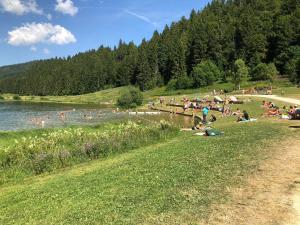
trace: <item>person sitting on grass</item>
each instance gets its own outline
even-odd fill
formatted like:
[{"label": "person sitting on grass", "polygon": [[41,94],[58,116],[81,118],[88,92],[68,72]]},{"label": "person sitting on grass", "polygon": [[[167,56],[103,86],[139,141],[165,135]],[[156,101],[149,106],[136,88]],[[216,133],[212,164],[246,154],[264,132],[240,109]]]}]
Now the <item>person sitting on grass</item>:
[{"label": "person sitting on grass", "polygon": [[295,108],[292,106],[290,106],[290,110],[289,108],[288,114],[292,117],[295,113]]},{"label": "person sitting on grass", "polygon": [[213,122],[212,123],[217,121],[217,120],[216,116],[212,114],[210,119],[209,122]]},{"label": "person sitting on grass", "polygon": [[262,103],[262,107],[269,108],[269,102],[268,102],[264,100]]},{"label": "person sitting on grass", "polygon": [[194,123],[194,127],[193,125],[192,130],[196,130],[201,129],[202,124],[203,126],[201,118],[197,116],[195,116],[193,117]]},{"label": "person sitting on grass", "polygon": [[288,113],[291,120],[299,120],[300,118],[300,108],[297,107],[299,106],[294,105],[296,106],[290,106],[290,111]]},{"label": "person sitting on grass", "polygon": [[190,108],[191,104],[191,103],[192,102],[189,101],[185,102],[185,103],[183,107],[183,112],[185,112]]},{"label": "person sitting on grass", "polygon": [[250,119],[249,115],[244,109],[243,114],[242,116],[238,116],[237,122],[245,121],[249,121]]},{"label": "person sitting on grass", "polygon": [[224,103],[222,113],[222,117],[225,117],[230,115],[231,113],[230,107],[225,104]]},{"label": "person sitting on grass", "polygon": [[232,113],[232,116],[240,116],[241,114],[241,112],[239,108],[237,108],[235,112]]},{"label": "person sitting on grass", "polygon": [[275,103],[271,102],[269,102],[269,108],[276,108],[276,107]]}]

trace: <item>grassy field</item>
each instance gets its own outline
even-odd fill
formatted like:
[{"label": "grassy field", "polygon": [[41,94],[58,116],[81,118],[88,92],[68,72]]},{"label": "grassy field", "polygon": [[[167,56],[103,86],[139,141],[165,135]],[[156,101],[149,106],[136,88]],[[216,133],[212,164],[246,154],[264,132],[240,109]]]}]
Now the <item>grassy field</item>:
[{"label": "grassy field", "polygon": [[[111,104],[116,102],[116,100],[127,87],[121,87],[117,88],[113,88],[93,93],[75,96],[20,96],[20,100],[18,100],[18,101],[41,102],[53,102],[58,103],[85,104]],[[16,95],[10,94],[3,94],[2,97],[6,100],[14,101],[14,96]]]},{"label": "grassy field", "polygon": [[[210,207],[216,204],[227,203],[230,199],[229,191],[238,185],[242,185],[245,177],[255,171],[261,161],[272,155],[273,151],[269,146],[287,138],[300,138],[300,133],[289,129],[288,125],[295,122],[271,118],[261,118],[262,110],[259,102],[252,101],[240,107],[249,111],[251,117],[257,117],[259,121],[251,123],[235,123],[235,117],[222,118],[217,113],[218,121],[213,127],[226,133],[218,137],[208,137],[194,136],[192,132],[182,132],[167,139],[156,139],[156,143],[142,144],[147,146],[136,145],[135,150],[110,155],[69,167],[52,171],[2,184],[0,188],[0,224],[166,224],[195,224],[201,220],[205,220],[210,213]],[[16,146],[12,139],[21,140],[26,137],[43,135],[43,130],[31,131],[2,133],[1,146]],[[86,134],[102,127],[86,127]],[[60,147],[67,144],[59,140]],[[49,133],[57,131],[52,129]]]},{"label": "grassy field", "polygon": [[[300,130],[290,130],[289,125],[300,125],[298,121],[287,121],[276,118],[261,118],[264,111],[261,107],[261,100],[252,99],[244,104],[232,106],[233,111],[237,106],[242,110],[247,110],[252,118],[257,118],[257,122],[247,123],[236,123],[236,117],[221,117],[221,113],[213,112],[219,120],[212,126],[225,134],[217,137],[206,137],[193,135],[196,131],[177,133],[176,129],[165,132],[160,122],[159,128],[151,125],[130,125],[130,129],[119,123],[109,124],[91,127],[37,130],[0,133],[0,148],[4,151],[0,154],[0,158],[11,154],[16,161],[5,160],[0,162],[9,162],[8,166],[1,167],[0,198],[0,224],[129,224],[198,224],[210,215],[212,206],[230,202],[230,190],[242,184],[247,176],[257,170],[259,164],[265,159],[271,157],[275,150],[269,146],[280,146],[280,142],[288,138],[300,138]],[[32,166],[36,161],[34,156],[49,154],[55,158],[62,151],[75,152],[74,158],[69,158],[69,163],[62,165],[51,159],[46,169],[36,173]],[[181,93],[168,92],[163,88],[144,93],[146,100],[162,95],[171,96],[179,100],[184,96],[192,98],[210,92],[212,89],[185,90]],[[98,97],[108,100],[127,87],[85,96],[86,102]],[[282,84],[273,91],[285,90],[285,96],[298,96],[296,88]],[[101,155],[98,149],[109,149],[109,154]],[[215,90],[226,86],[214,86]],[[285,103],[275,102],[281,107]],[[91,152],[99,153],[96,158]],[[44,161],[45,157],[37,157]],[[85,101],[76,99],[79,103]]]},{"label": "grassy field", "polygon": [[[120,87],[118,88],[114,88],[108,89],[93,93],[75,96],[21,96],[17,101],[40,102],[49,102],[71,104],[115,104],[117,99],[128,87]],[[212,92],[214,90],[218,91],[223,90],[234,91],[235,89],[233,84],[229,82],[230,83],[217,83],[212,86],[205,87],[197,89],[177,90],[166,90],[166,87],[162,87],[147,91],[143,93],[145,102],[156,100],[158,96],[196,96],[205,95]],[[281,80],[276,80],[272,83],[265,81],[253,82],[249,82],[241,87],[241,88],[246,90],[252,87],[267,87],[272,86],[274,89],[273,93],[278,95],[282,95],[282,91],[284,92],[284,96],[289,97],[296,97],[300,98],[300,93],[299,89],[292,85],[291,83],[284,79],[279,79]],[[15,95],[11,94],[2,94],[1,96],[7,101],[16,101],[14,98]]]},{"label": "grassy field", "polygon": [[213,204],[226,202],[229,198],[228,191],[232,187],[241,183],[244,176],[254,171],[261,160],[272,153],[271,149],[266,148],[270,143],[278,141],[286,135],[298,135],[290,132],[285,124],[277,124],[269,121],[250,124],[234,124],[230,121],[225,121],[216,127],[226,133],[222,136],[209,138],[194,136],[190,133],[182,133],[177,137],[165,142],[137,149],[131,152],[88,163],[72,168],[49,174],[33,177],[14,185],[5,185],[0,188],[0,224],[184,224],[193,224],[208,215]]}]

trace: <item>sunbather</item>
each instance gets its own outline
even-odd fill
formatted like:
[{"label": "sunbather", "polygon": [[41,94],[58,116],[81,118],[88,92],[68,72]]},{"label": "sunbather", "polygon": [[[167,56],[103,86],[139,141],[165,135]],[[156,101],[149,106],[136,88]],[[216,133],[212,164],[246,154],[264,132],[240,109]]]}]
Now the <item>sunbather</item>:
[{"label": "sunbather", "polygon": [[281,115],[279,108],[280,107],[275,107],[277,108],[271,108],[267,110],[268,111],[264,113],[264,115],[269,116],[277,116]]},{"label": "sunbather", "polygon": [[241,114],[241,112],[239,108],[237,108],[235,112],[232,113],[233,116],[240,116]]},{"label": "sunbather", "polygon": [[244,109],[243,114],[243,115],[238,117],[237,122],[245,121],[249,121],[250,119],[249,115]]}]

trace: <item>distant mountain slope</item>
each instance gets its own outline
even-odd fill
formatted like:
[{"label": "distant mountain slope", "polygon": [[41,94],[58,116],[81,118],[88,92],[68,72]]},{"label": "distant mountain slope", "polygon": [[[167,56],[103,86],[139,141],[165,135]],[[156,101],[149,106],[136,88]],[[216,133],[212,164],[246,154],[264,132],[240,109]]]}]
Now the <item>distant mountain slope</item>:
[{"label": "distant mountain slope", "polygon": [[4,66],[0,67],[0,79],[14,76],[18,75],[24,72],[29,68],[32,63],[33,62],[30,62],[26,63],[19,64]]},{"label": "distant mountain slope", "polygon": [[0,93],[16,93],[22,95],[78,95],[96,92],[111,87],[117,87],[131,85],[138,85],[144,91],[168,84],[171,89],[204,87],[218,81],[224,82],[237,69],[235,63],[238,59],[249,68],[249,75],[246,79],[253,80],[268,79],[267,71],[274,75],[278,73],[288,77],[293,82],[300,85],[300,0],[212,0],[203,10],[199,11],[192,10],[189,18],[182,17],[179,21],[166,26],[162,32],[155,31],[150,40],[143,39],[139,46],[132,42],[126,43],[120,39],[119,45],[112,48],[104,46],[68,57],[35,61],[30,68],[20,76],[11,76],[0,80]]}]

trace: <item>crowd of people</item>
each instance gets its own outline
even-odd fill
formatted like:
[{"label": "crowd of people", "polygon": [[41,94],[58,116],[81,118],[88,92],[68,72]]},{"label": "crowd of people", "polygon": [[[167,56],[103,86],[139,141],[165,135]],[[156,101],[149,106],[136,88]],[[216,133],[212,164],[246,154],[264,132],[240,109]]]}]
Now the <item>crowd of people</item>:
[{"label": "crowd of people", "polygon": [[262,103],[262,107],[265,108],[266,112],[265,110],[264,116],[280,116],[283,118],[289,119],[293,120],[300,119],[300,109],[297,105],[286,107],[288,106],[283,106],[282,108],[278,107],[275,103],[267,101],[263,101]]},{"label": "crowd of people", "polygon": [[[198,98],[191,100],[185,97],[181,101],[183,105],[176,104],[174,97],[169,101],[169,105],[173,106],[177,106],[175,112],[173,108],[172,108],[171,112],[178,113],[178,107],[182,107],[181,113],[185,113],[192,109],[193,120],[194,124],[192,129],[199,129],[204,126],[208,125],[217,121],[216,115],[212,113],[213,111],[221,113],[221,117],[235,116],[237,122],[246,121],[250,121],[250,117],[248,112],[246,110],[242,111],[237,107],[236,110],[232,110],[231,107],[230,102],[238,100],[234,96],[232,100],[229,98],[224,101],[220,98],[215,97],[213,101],[208,100],[208,95],[202,99]],[[164,99],[160,98],[160,105],[164,104]],[[202,116],[198,116],[199,112]]]}]

